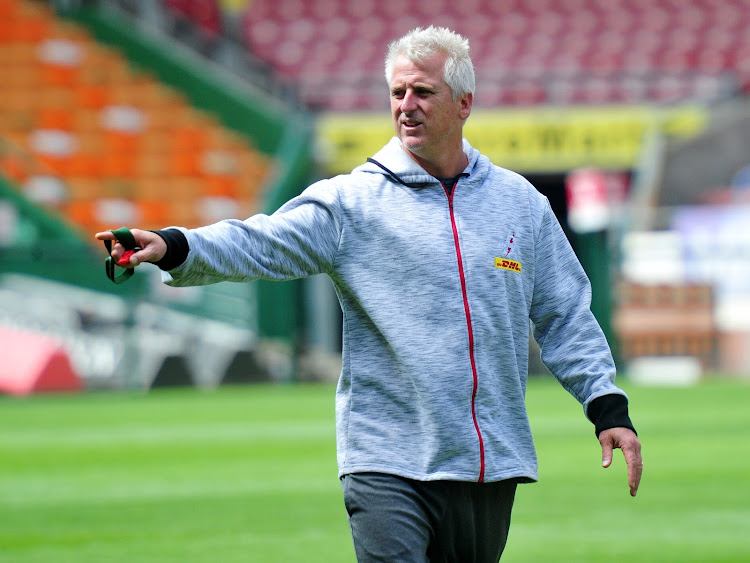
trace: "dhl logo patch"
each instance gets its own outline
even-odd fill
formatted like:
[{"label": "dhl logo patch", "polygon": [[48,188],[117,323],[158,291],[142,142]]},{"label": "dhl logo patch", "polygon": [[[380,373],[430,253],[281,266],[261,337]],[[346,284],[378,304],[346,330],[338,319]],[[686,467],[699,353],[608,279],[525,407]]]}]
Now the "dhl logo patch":
[{"label": "dhl logo patch", "polygon": [[517,261],[512,260],[505,258],[499,258],[495,257],[495,267],[519,273],[522,271],[521,263]]}]

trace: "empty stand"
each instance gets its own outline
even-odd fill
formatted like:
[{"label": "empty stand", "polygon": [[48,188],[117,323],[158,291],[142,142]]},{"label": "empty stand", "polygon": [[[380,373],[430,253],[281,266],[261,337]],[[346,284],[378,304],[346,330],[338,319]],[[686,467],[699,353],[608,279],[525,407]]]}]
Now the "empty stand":
[{"label": "empty stand", "polygon": [[[363,77],[359,84],[383,83],[382,58],[387,43],[415,26],[447,25],[470,39],[478,80],[476,105],[569,104],[711,102],[750,88],[750,0],[672,2],[665,0],[625,0],[617,3],[592,0],[472,0],[459,3],[394,0],[350,2],[346,0],[253,0],[244,11],[242,26],[247,47],[292,82],[299,81],[303,101],[316,108],[340,110],[381,108],[368,87],[358,90],[350,86],[352,72]],[[321,89],[311,75],[323,78],[327,88]]]},{"label": "empty stand", "polygon": [[627,361],[644,357],[692,356],[700,360],[705,369],[717,368],[717,331],[713,314],[712,287],[700,285],[643,285],[627,282],[619,286],[619,303],[614,313],[614,324],[620,345],[622,358]]},{"label": "empty stand", "polygon": [[[254,149],[246,139],[229,133],[216,119],[192,107],[183,96],[146,73],[135,69],[118,52],[96,42],[83,27],[59,19],[44,3],[19,0],[0,0],[0,65],[3,69],[3,102],[0,106],[0,172],[19,185],[26,195],[64,215],[86,233],[127,224],[153,229],[176,223],[191,227],[203,224],[205,198],[219,195],[233,199],[235,212],[243,218],[256,208],[258,192],[270,170],[269,159]],[[55,198],[37,199],[39,178],[58,178],[62,187]]]}]

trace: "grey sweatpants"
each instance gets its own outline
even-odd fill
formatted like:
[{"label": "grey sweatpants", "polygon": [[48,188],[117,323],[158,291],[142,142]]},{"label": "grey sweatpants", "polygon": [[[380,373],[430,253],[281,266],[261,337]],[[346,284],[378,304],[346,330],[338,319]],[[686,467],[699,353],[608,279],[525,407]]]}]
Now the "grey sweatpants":
[{"label": "grey sweatpants", "polygon": [[506,544],[517,481],[512,480],[489,483],[446,481],[417,481],[380,473],[346,474],[342,479],[342,487],[358,563],[497,563]]}]

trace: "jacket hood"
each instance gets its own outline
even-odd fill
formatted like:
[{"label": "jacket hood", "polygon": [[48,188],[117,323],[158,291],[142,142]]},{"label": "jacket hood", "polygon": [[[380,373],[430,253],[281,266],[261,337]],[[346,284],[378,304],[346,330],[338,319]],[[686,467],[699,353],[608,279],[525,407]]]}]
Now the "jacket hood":
[{"label": "jacket hood", "polygon": [[[388,171],[395,175],[397,179],[390,177],[392,181],[401,181],[406,184],[415,187],[436,182],[436,178],[427,173],[416,161],[411,158],[403,148],[400,139],[394,136],[387,144],[371,158],[389,170],[387,171],[376,164],[369,161],[355,168],[352,172],[359,172],[379,174],[388,177],[392,176]],[[470,145],[467,140],[463,138],[463,150],[469,161],[467,167],[462,171],[471,177],[479,174],[483,177],[489,169],[489,161]]]}]

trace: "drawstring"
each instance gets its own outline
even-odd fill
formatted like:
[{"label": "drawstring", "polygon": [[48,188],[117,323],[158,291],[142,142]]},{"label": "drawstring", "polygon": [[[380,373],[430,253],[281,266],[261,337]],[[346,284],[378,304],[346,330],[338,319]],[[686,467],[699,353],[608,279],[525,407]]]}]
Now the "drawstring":
[{"label": "drawstring", "polygon": [[406,182],[393,172],[379,162],[371,158],[367,158],[367,162],[374,164],[379,167],[386,172],[386,174],[391,180],[401,184],[407,187],[414,188],[419,188],[424,186],[424,183],[410,183]]},{"label": "drawstring", "polygon": [[[391,180],[411,188],[419,188],[424,186],[424,183],[410,183],[403,180],[396,174],[379,162],[372,158],[367,158],[367,162],[374,164],[382,169]],[[446,179],[437,179],[443,184],[450,184],[454,187],[460,178],[468,177],[470,175],[464,172],[452,178]]]}]

